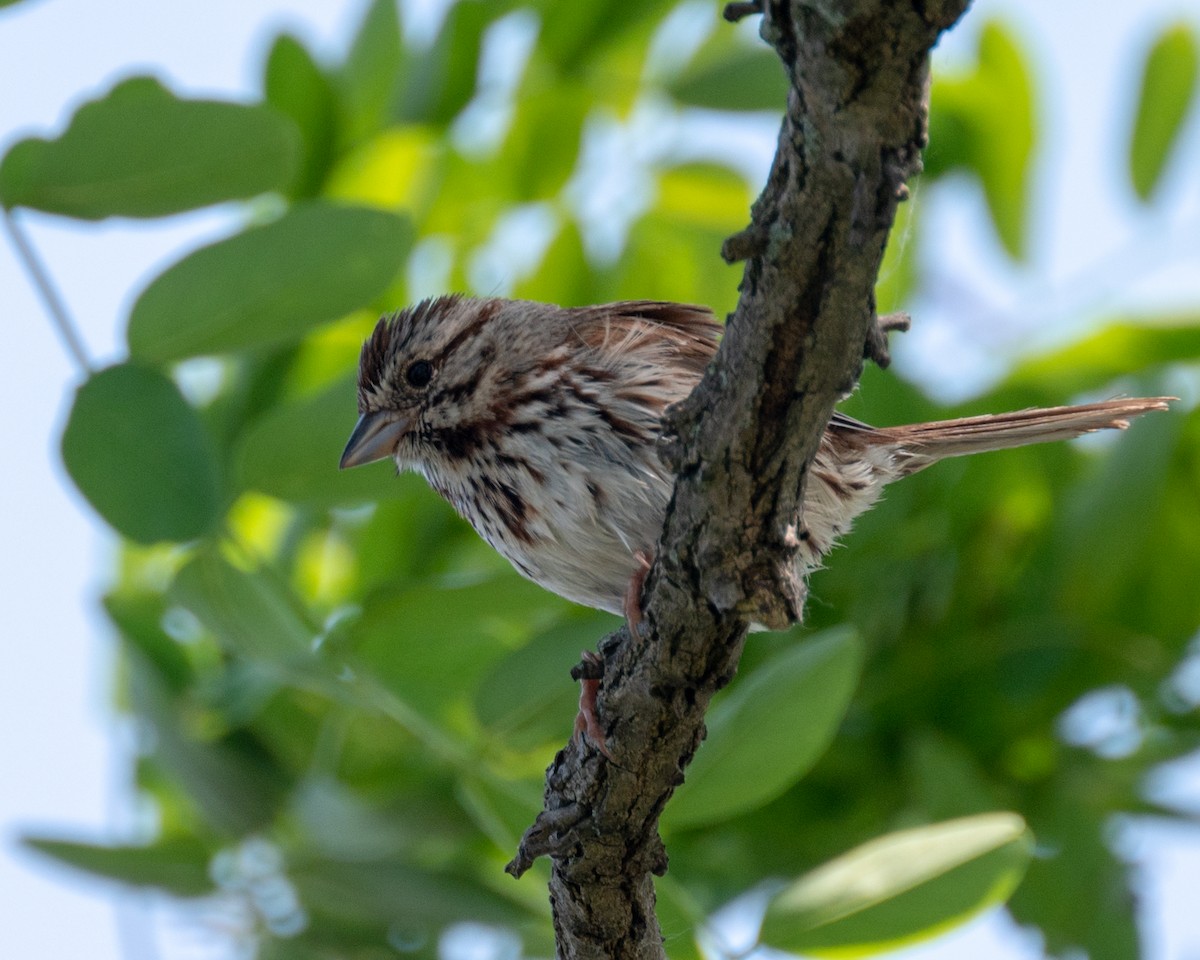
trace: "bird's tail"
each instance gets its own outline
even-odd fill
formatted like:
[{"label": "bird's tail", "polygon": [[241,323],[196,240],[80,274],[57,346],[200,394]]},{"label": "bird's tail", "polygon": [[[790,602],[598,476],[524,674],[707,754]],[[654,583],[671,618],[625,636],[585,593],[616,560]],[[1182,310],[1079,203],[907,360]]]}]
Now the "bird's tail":
[{"label": "bird's tail", "polygon": [[894,440],[903,474],[911,474],[940,459],[1038,443],[1070,439],[1086,433],[1104,429],[1125,429],[1132,418],[1153,411],[1167,410],[1170,398],[1158,397],[1112,400],[1074,406],[1029,409],[1014,412],[916,424],[889,428],[876,428],[876,432]]}]

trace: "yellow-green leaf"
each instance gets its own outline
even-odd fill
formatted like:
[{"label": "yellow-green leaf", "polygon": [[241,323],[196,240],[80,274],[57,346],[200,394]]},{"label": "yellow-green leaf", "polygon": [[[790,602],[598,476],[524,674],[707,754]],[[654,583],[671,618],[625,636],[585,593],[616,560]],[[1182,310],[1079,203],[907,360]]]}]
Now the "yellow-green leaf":
[{"label": "yellow-green leaf", "polygon": [[821,956],[849,957],[866,955],[931,937],[1008,898],[1022,878],[1032,851],[1032,839],[1023,820],[1013,813],[989,813],[893,833],[867,843],[793,881],[770,900],[763,923],[760,942],[771,947]]},{"label": "yellow-green leaf", "polygon": [[1195,97],[1199,55],[1195,36],[1187,25],[1180,23],[1164,31],[1150,49],[1144,66],[1138,103],[1130,145],[1130,175],[1136,193],[1141,200],[1148,201],[1156,189]]},{"label": "yellow-green leaf", "polygon": [[788,79],[778,55],[765,45],[758,47],[729,47],[719,59],[706,58],[696,61],[668,85],[669,92],[682,103],[711,109],[740,111],[763,110],[782,111],[786,104]]},{"label": "yellow-green leaf", "polygon": [[538,47],[554,65],[568,75],[580,72],[639,29],[644,33],[648,24],[653,25],[674,2],[670,0],[646,0],[636,3],[619,0],[595,0],[585,3],[562,3],[558,0],[536,0],[534,7],[542,18],[542,29]]},{"label": "yellow-green leaf", "polygon": [[[1097,389],[1117,378],[1134,376],[1167,364],[1193,362],[1200,357],[1200,316],[1182,315],[1169,318],[1135,318],[1113,322],[1090,335],[1062,348],[1028,360],[1017,368],[1006,383],[1006,387],[1019,391],[1037,391],[1046,403],[1057,402],[1073,394]],[[1017,398],[1016,402],[1031,403],[1027,394]]]},{"label": "yellow-green leaf", "polygon": [[1032,77],[1013,35],[996,22],[986,23],[979,36],[978,64],[973,72],[962,76],[941,77],[934,82],[931,97],[930,136],[925,158],[927,175],[936,176],[950,169],[966,169],[979,178],[997,234],[1009,254],[1018,259],[1024,255],[1033,153],[1037,139]]}]

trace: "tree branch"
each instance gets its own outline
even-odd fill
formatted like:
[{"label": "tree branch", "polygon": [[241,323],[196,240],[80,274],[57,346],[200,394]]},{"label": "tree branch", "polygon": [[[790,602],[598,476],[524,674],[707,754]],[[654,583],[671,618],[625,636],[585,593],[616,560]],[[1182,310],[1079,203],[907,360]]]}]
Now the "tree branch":
[{"label": "tree branch", "polygon": [[509,869],[517,876],[543,852],[554,859],[550,891],[560,958],[664,958],[651,876],[664,874],[668,861],[657,828],[660,815],[704,735],[704,715],[712,695],[734,676],[750,620],[778,628],[800,619],[806,589],[794,563],[806,471],[836,402],[855,387],[865,357],[886,361],[886,333],[904,320],[875,317],[874,284],[905,179],[918,171],[926,134],[928,53],[940,34],[962,14],[968,0],[899,3],[887,0],[765,0],[759,4],[733,4],[734,17],[762,8],[761,34],[781,56],[792,83],[773,167],[748,228],[725,243],[725,258],[746,261],[740,299],[717,357],[693,395],[672,412],[662,453],[677,475],[676,489],[645,594],[649,636],[631,637],[624,628],[601,641],[606,673],[598,705],[615,761],[607,761],[590,745],[574,742],[558,753],[547,773],[544,809]]}]

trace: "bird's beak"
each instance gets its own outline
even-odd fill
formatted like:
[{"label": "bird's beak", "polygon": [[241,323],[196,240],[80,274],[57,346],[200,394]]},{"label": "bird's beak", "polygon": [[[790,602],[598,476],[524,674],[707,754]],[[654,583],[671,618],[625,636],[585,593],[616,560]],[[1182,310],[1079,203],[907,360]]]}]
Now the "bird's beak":
[{"label": "bird's beak", "polygon": [[379,412],[361,415],[343,452],[339,465],[341,469],[367,464],[391,456],[408,426],[407,418],[396,419],[393,415]]}]

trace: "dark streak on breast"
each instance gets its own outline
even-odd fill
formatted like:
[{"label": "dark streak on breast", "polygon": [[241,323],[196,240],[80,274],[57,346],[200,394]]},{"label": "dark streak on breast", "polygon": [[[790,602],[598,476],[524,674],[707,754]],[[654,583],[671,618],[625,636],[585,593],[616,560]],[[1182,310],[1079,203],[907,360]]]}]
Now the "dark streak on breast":
[{"label": "dark streak on breast", "polygon": [[645,442],[648,438],[647,431],[635,423],[615,414],[586,393],[578,384],[572,381],[564,381],[564,386],[579,402],[584,409],[600,419],[616,433],[632,444]]},{"label": "dark streak on breast", "polygon": [[499,521],[514,538],[528,545],[534,544],[535,540],[528,527],[528,522],[533,514],[528,504],[511,485],[502,481],[498,481],[485,474],[482,478],[482,484],[487,492],[483,498],[486,504],[493,509]]}]

